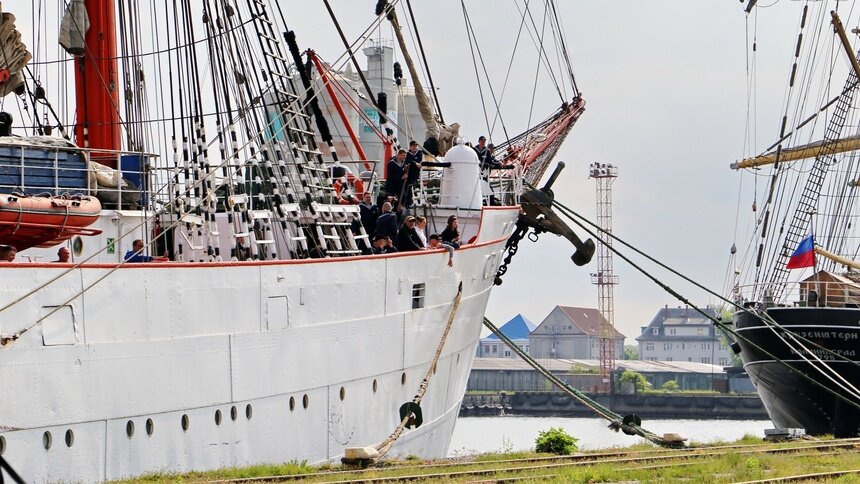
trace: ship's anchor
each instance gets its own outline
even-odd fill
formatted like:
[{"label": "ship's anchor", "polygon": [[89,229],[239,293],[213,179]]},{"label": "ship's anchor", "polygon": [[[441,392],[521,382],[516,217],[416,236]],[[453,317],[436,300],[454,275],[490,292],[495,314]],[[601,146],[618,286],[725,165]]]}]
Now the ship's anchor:
[{"label": "ship's anchor", "polygon": [[[559,162],[545,186],[539,189],[531,188],[521,196],[522,211],[516,223],[516,229],[507,241],[505,249],[507,254],[497,273],[494,281],[495,285],[501,285],[502,281],[501,277],[507,272],[507,267],[518,250],[518,243],[527,235],[532,242],[536,241],[541,233],[547,232],[566,237],[577,248],[571,258],[574,263],[579,266],[587,264],[593,256],[595,251],[595,244],[591,239],[581,240],[573,231],[552,209],[554,195],[551,188],[565,166],[564,162]],[[529,228],[534,231],[529,233]]]}]

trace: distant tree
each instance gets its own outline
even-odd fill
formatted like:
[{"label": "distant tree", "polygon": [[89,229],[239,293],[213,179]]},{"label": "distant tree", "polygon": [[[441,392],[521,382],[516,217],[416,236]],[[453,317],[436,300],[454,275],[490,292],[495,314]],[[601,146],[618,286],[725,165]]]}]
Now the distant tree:
[{"label": "distant tree", "polygon": [[661,387],[662,390],[669,392],[676,392],[679,390],[679,386],[675,380],[667,380]]},{"label": "distant tree", "polygon": [[624,345],[624,351],[623,360],[638,360],[639,358],[638,345]]},{"label": "distant tree", "polygon": [[634,371],[629,370],[625,370],[621,375],[619,379],[619,383],[626,383],[628,382],[633,383],[637,393],[643,392],[651,387],[651,385],[647,380],[644,375]]}]

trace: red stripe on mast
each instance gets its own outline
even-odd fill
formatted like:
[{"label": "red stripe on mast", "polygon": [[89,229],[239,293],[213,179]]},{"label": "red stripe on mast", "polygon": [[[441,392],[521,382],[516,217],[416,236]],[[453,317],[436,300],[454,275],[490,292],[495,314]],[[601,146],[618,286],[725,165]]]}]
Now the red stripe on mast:
[{"label": "red stripe on mast", "polygon": [[[117,151],[121,149],[119,103],[115,6],[113,0],[84,0],[90,23],[90,27],[85,36],[86,49],[84,56],[76,58],[76,82],[77,124],[75,129],[76,141],[79,147]],[[117,168],[117,155],[93,153],[92,158],[100,163]]]}]

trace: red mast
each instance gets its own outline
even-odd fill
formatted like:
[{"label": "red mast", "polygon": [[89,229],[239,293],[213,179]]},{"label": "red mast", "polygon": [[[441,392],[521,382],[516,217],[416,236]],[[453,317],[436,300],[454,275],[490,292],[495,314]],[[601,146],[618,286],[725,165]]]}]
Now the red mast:
[{"label": "red mast", "polygon": [[[119,94],[115,13],[114,0],[84,0],[90,23],[90,27],[85,36],[86,49],[83,56],[76,58],[76,80],[77,124],[75,129],[76,141],[79,147],[117,151],[121,149],[119,106]],[[117,168],[117,154],[93,153],[94,161]]]}]

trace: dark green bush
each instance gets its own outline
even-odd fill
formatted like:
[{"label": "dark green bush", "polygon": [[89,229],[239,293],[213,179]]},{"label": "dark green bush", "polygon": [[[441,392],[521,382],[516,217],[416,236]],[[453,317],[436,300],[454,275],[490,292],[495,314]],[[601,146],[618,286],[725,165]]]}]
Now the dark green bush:
[{"label": "dark green bush", "polygon": [[536,452],[551,453],[559,455],[568,455],[573,453],[578,449],[577,445],[578,439],[569,435],[566,431],[560,428],[551,428],[545,431],[540,431],[538,437],[535,442]]}]

